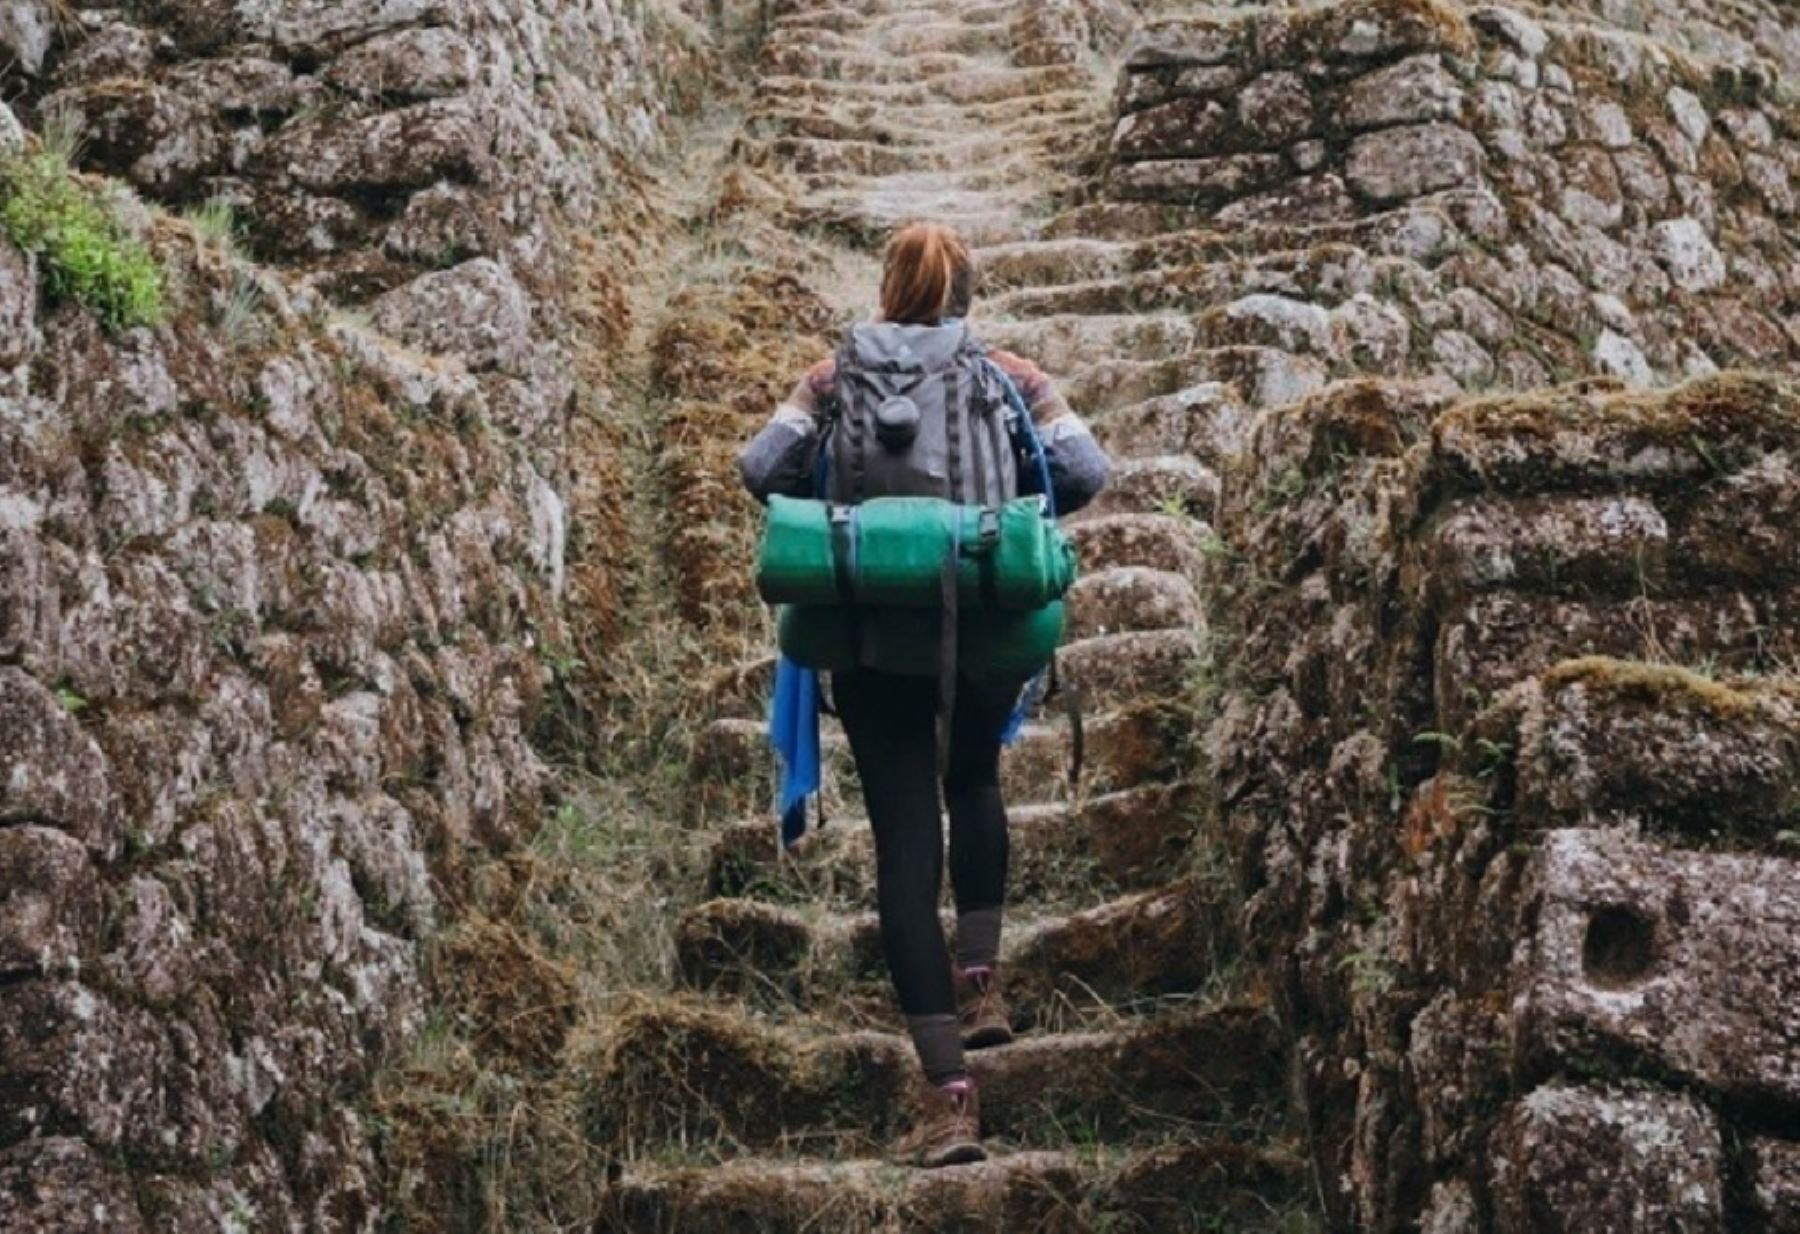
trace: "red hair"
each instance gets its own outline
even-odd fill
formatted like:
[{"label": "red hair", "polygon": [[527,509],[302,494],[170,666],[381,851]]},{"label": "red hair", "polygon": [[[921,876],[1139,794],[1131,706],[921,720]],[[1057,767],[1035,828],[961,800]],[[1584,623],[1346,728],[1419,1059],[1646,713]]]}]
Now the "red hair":
[{"label": "red hair", "polygon": [[953,229],[939,224],[921,223],[906,226],[894,235],[886,249],[880,301],[883,320],[909,324],[937,324],[945,315],[960,316],[967,313],[974,290],[974,264],[967,246]]}]

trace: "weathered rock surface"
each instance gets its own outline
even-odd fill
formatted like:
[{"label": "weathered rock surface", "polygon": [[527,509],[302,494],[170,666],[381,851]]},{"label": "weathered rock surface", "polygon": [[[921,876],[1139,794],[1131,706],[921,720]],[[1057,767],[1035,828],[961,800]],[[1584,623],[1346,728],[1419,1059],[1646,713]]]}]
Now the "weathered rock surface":
[{"label": "weathered rock surface", "polygon": [[[1424,1227],[1533,1231],[1585,1228],[1732,1230],[1752,1220],[1723,1143],[1799,1106],[1800,1042],[1786,1013],[1800,961],[1799,870],[1779,839],[1791,826],[1799,714],[1783,658],[1795,641],[1785,575],[1733,570],[1708,514],[1730,502],[1734,524],[1753,528],[1790,499],[1785,484],[1750,489],[1749,476],[1786,474],[1800,399],[1791,379],[1727,374],[1656,395],[1575,389],[1461,402],[1427,419],[1402,389],[1366,382],[1337,388],[1257,424],[1243,490],[1226,487],[1219,526],[1234,548],[1290,580],[1246,609],[1214,599],[1213,628],[1238,622],[1250,685],[1230,693],[1211,735],[1230,827],[1251,870],[1247,940],[1281,973],[1316,1117],[1337,1128],[1314,1138],[1342,1220],[1367,1228],[1418,1219]],[[1732,461],[1719,471],[1690,473],[1698,437],[1716,436]],[[1643,657],[1725,664],[1750,675],[1717,680]],[[1564,1083],[1568,1076],[1654,1078],[1638,1089]],[[1297,832],[1271,824],[1288,809],[1311,821]]]},{"label": "weathered rock surface", "polygon": [[[751,509],[732,499],[731,449],[834,327],[844,287],[807,288],[789,245],[868,282],[867,248],[901,218],[944,217],[984,248],[993,336],[1044,362],[1122,460],[1115,489],[1073,528],[1084,557],[1065,675],[1088,692],[1086,793],[1063,801],[1074,731],[1055,716],[1029,726],[1002,775],[1020,801],[1010,988],[1040,1035],[979,1059],[995,1129],[1050,1150],[897,1187],[872,1163],[792,1159],[876,1150],[912,1108],[911,1059],[869,991],[868,837],[839,827],[798,862],[771,853],[764,730],[765,662],[734,675],[697,743],[686,823],[730,822],[674,943],[686,994],[635,1008],[565,1056],[567,976],[546,983],[546,1058],[596,1084],[585,1135],[633,1158],[585,1224],[597,1229],[1292,1229],[1322,1195],[1331,1229],[1456,1234],[1792,1230],[1800,1216],[1796,787],[1800,785],[1800,515],[1794,21],[1770,0],[1568,0],[1523,8],[1402,0],[1212,6],[1142,23],[1111,0],[982,5],[800,2],[770,6],[751,120],[700,216],[759,263],[726,291],[667,304],[651,362],[673,611],[699,638],[760,622],[738,568]],[[0,1226],[22,1229],[378,1229],[386,1219],[360,1093],[426,1013],[419,952],[468,906],[475,863],[514,850],[542,813],[547,776],[526,735],[566,627],[616,603],[616,580],[570,574],[569,545],[626,535],[607,477],[571,475],[569,329],[624,334],[617,287],[570,287],[579,227],[657,142],[701,7],[486,0],[211,0],[70,10],[26,0],[0,14],[0,150],[56,107],[86,118],[88,160],[165,206],[231,201],[256,255],[288,266],[294,286],[223,259],[176,221],[140,219],[191,295],[171,325],[116,337],[36,294],[43,271],[0,241],[0,1073]],[[757,1154],[703,1174],[646,1159],[696,1149]],[[1111,117],[1090,67],[1131,37]],[[825,750],[834,802],[855,783],[837,738]],[[247,328],[222,310],[245,282],[261,288]],[[1303,1180],[1284,1148],[1304,1128],[1315,1178]]]},{"label": "weathered rock surface", "polygon": [[[0,5],[0,156],[56,113],[81,119],[80,163],[173,210],[217,197],[233,206],[236,238],[271,271],[195,227],[118,195],[166,272],[166,322],[120,334],[44,292],[47,270],[0,235],[0,1228],[11,1231],[374,1230],[391,1224],[365,1094],[425,1020],[425,948],[470,909],[475,868],[515,850],[541,822],[549,773],[529,737],[549,671],[541,651],[570,639],[560,599],[569,563],[570,236],[595,224],[614,184],[595,168],[632,166],[657,150],[674,107],[665,88],[709,53],[628,5],[322,0],[276,4],[213,1],[104,9],[32,3]],[[362,320],[333,312],[325,294],[371,302]]]},{"label": "weathered rock surface", "polygon": [[1549,1086],[1533,1092],[1507,1113],[1497,1134],[1500,1150],[1492,1181],[1497,1207],[1495,1229],[1502,1233],[1604,1229],[1622,1234],[1719,1230],[1723,1226],[1724,1155],[1718,1127],[1709,1112],[1691,1100],[1663,1093]]},{"label": "weathered rock surface", "polygon": [[[1529,877],[1538,906],[1537,930],[1522,946],[1508,1025],[1520,1069],[1538,1073],[1642,1065],[1731,1100],[1779,1107],[1800,1103],[1797,1043],[1785,1003],[1800,974],[1800,869],[1781,859],[1675,853],[1603,834],[1567,831],[1549,835]],[[1717,965],[1721,954],[1736,957],[1728,968]]]},{"label": "weathered rock surface", "polygon": [[[1447,374],[1466,386],[1532,388],[1595,371],[1643,384],[1665,383],[1733,364],[1792,362],[1791,309],[1778,287],[1797,257],[1784,227],[1794,208],[1791,118],[1772,74],[1754,60],[1756,40],[1722,33],[1736,21],[1792,50],[1791,22],[1752,2],[1715,27],[1694,15],[1707,54],[1724,57],[1747,86],[1743,100],[1719,100],[1704,66],[1621,32],[1652,29],[1673,38],[1677,2],[1594,5],[1607,25],[1544,23],[1509,9],[1370,2],[1302,8],[1247,6],[1231,17],[1172,18],[1145,26],[1127,68],[1108,187],[1116,197],[1211,208],[1229,226],[1335,223],[1413,203],[1443,210],[1464,246],[1456,255],[1407,272],[1377,262],[1309,290],[1312,303],[1327,311],[1365,296],[1389,306],[1413,328],[1395,363],[1343,365],[1340,371]],[[1498,311],[1470,309],[1471,295]]]}]

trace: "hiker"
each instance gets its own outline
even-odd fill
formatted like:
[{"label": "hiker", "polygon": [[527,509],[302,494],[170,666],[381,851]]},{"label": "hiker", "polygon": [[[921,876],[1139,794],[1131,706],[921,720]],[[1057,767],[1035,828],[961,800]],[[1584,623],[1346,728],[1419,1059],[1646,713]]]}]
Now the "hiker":
[{"label": "hiker", "polygon": [[[856,610],[855,667],[831,673],[832,696],[860,777],[876,848],[879,919],[885,959],[929,1085],[922,1121],[900,1142],[900,1153],[913,1163],[935,1167],[983,1159],[976,1086],[965,1066],[964,1051],[1008,1043],[1014,1034],[997,975],[1008,860],[1008,825],[997,774],[1003,735],[1031,671],[998,678],[973,672],[968,659],[945,672],[901,655],[907,613]],[[977,276],[968,248],[952,229],[917,223],[899,230],[886,249],[878,315],[854,328],[838,356],[812,367],[739,459],[745,484],[760,501],[775,495],[847,503],[883,496],[925,496],[984,506],[1051,487],[1051,511],[1067,515],[1092,501],[1107,480],[1110,464],[1088,430],[1037,366],[1017,356],[980,347],[966,325]],[[881,396],[882,365],[915,363],[952,373],[913,401]],[[957,912],[954,967],[937,914],[944,861],[939,787],[950,818],[950,867]],[[994,405],[1003,393],[1027,410],[1041,444],[1035,465],[1003,431]],[[858,424],[882,440],[853,443],[860,426],[840,432],[846,390],[880,402]],[[888,415],[897,407],[899,448],[890,449]],[[821,470],[827,474],[826,492],[814,492]]]}]

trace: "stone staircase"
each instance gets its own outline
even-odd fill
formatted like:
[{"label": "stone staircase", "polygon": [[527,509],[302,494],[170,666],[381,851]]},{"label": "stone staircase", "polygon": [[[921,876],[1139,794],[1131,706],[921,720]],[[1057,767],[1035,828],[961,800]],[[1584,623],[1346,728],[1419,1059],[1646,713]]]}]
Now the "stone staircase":
[{"label": "stone staircase", "polygon": [[[1207,453],[1147,435],[1141,448],[1118,448],[1119,478],[1102,502],[1070,522],[1084,564],[1061,668],[1084,695],[1086,774],[1071,787],[1069,721],[1046,714],[1004,760],[1013,821],[1012,901],[1004,954],[1008,989],[1026,1033],[1012,1046],[972,1056],[996,1157],[984,1165],[918,1175],[880,1163],[887,1140],[905,1126],[918,1081],[879,958],[869,840],[846,748],[834,727],[826,735],[828,823],[787,859],[775,851],[764,713],[769,663],[746,664],[714,685],[711,724],[696,759],[697,813],[707,824],[707,901],[686,912],[677,934],[677,967],[689,995],[622,1031],[609,1089],[643,1088],[662,1107],[642,1124],[615,1129],[635,1148],[606,1230],[861,1230],[1304,1229],[1309,1187],[1286,1116],[1284,1051],[1259,993],[1235,977],[1224,879],[1194,847],[1203,794],[1191,779],[1195,675],[1204,642],[1200,598],[1219,483]],[[1090,45],[1032,43],[1030,6],[940,3],[805,7],[779,19],[765,51],[741,158],[794,187],[787,226],[840,239],[868,256],[896,222],[926,216],[959,226],[994,273],[979,325],[988,340],[1039,359],[1098,424],[1229,404],[1228,419],[1254,406],[1223,381],[1254,370],[1275,398],[1289,393],[1283,358],[1226,342],[1206,347],[1189,317],[1075,309],[1056,317],[1034,311],[1014,270],[1039,269],[1047,296],[1064,275],[1049,264],[1070,243],[1037,239],[1080,183],[1106,130],[1108,70]],[[739,1154],[720,1165],[653,1165],[685,1137],[712,1138]]]},{"label": "stone staircase", "polygon": [[[1688,71],[1600,24],[1547,25],[1498,7],[1465,11],[1433,0],[1355,0],[1303,8],[1242,3],[1140,30],[1115,93],[1101,4],[870,0],[800,6],[775,22],[739,155],[792,190],[782,225],[845,247],[866,291],[869,255],[895,223],[924,216],[957,225],[981,251],[981,336],[1042,363],[1117,458],[1117,479],[1101,503],[1069,521],[1083,560],[1061,672],[1085,699],[1086,776],[1069,785],[1070,729],[1054,715],[1031,723],[1002,770],[1014,817],[1014,885],[1003,971],[1026,1034],[1016,1045],[972,1056],[997,1154],[990,1163],[922,1175],[880,1164],[881,1148],[905,1123],[917,1083],[879,963],[868,834],[841,736],[826,738],[827,826],[783,858],[766,817],[772,786],[762,719],[770,664],[740,665],[711,686],[711,719],[693,768],[707,894],[677,931],[681,996],[627,1020],[607,1057],[605,1134],[629,1148],[602,1230],[1305,1230],[1322,1228],[1317,1195],[1339,1185],[1376,1188],[1382,1168],[1302,1149],[1291,1076],[1322,1061],[1296,1055],[1267,974],[1285,972],[1286,956],[1242,957],[1244,870],[1292,889],[1314,866],[1269,871],[1221,797],[1207,758],[1256,748],[1227,722],[1202,750],[1213,690],[1230,684],[1273,732],[1298,703],[1220,681],[1219,638],[1276,679],[1303,631],[1319,674],[1331,674],[1332,597],[1361,579],[1311,573],[1321,557],[1337,568],[1394,515],[1383,492],[1334,489],[1378,431],[1412,443],[1468,390],[1530,389],[1573,378],[1702,378],[1731,362],[1791,362],[1792,303],[1756,273],[1786,268],[1791,206],[1771,171],[1707,205],[1766,227],[1690,229],[1647,204],[1657,183],[1701,214],[1700,180],[1681,181],[1681,127],[1647,108],[1682,109]],[[1596,74],[1573,122],[1518,115],[1540,83],[1554,108],[1559,56]],[[1324,488],[1348,508],[1316,540],[1281,540],[1281,508]],[[1607,172],[1547,181],[1558,122],[1607,155]],[[1328,862],[1308,794],[1321,767],[1289,770],[1293,818],[1311,820],[1306,861]],[[1418,1197],[1384,1207],[1330,1195],[1332,1228],[1387,1222]],[[1214,532],[1223,490],[1238,525],[1267,533],[1252,561]],[[1434,1230],[1488,1229],[1459,1193],[1437,1205]],[[1310,625],[1259,624],[1253,589],[1305,610]],[[1396,766],[1395,809],[1430,776]],[[1756,125],[1733,120],[1745,168],[1758,156]],[[1730,293],[1709,272],[1715,260],[1751,290]],[[1359,960],[1335,949],[1331,981]],[[1641,164],[1639,139],[1661,159],[1654,175]],[[1330,1091],[1354,1110],[1353,1078]]]}]

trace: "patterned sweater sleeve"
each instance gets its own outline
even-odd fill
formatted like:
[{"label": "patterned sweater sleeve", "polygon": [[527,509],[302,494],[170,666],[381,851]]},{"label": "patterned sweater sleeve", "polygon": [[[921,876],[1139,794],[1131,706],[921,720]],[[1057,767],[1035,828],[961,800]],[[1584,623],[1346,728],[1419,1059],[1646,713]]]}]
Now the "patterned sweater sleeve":
[{"label": "patterned sweater sleeve", "polygon": [[738,455],[738,465],[744,485],[756,499],[766,503],[772,494],[803,498],[813,497],[813,477],[820,437],[819,413],[821,404],[835,386],[835,362],[829,358],[814,366],[779,405],[761,431]]},{"label": "patterned sweater sleeve", "polygon": [[[1057,512],[1064,515],[1077,511],[1092,502],[1104,488],[1111,473],[1111,462],[1088,428],[1046,374],[1033,363],[1008,351],[990,351],[990,358],[1011,379],[1029,409],[1045,449]],[[1034,471],[1028,468],[1024,480],[1028,492],[1038,489]]]}]

